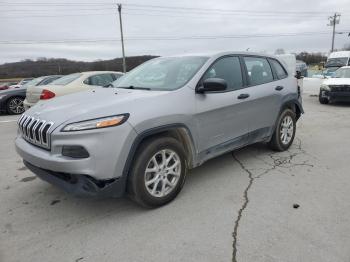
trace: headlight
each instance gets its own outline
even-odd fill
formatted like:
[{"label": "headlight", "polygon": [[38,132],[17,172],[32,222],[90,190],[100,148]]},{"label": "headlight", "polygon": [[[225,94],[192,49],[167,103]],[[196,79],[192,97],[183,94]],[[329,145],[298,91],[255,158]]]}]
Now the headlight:
[{"label": "headlight", "polygon": [[321,90],[330,91],[330,87],[327,85],[322,84],[321,86]]},{"label": "headlight", "polygon": [[89,120],[73,123],[67,125],[60,131],[65,132],[78,131],[96,129],[109,127],[116,126],[123,124],[128,118],[130,114],[124,114],[120,115],[112,116]]}]

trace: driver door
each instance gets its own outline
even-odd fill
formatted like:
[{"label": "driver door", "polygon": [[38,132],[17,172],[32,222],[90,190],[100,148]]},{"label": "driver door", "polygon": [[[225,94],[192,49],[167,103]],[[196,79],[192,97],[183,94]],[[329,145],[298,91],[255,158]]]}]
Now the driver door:
[{"label": "driver door", "polygon": [[203,76],[201,82],[209,78],[219,78],[224,79],[227,83],[227,90],[220,92],[209,92],[202,94],[196,94],[195,100],[196,106],[196,122],[198,133],[198,147],[202,158],[209,158],[214,155],[218,155],[226,151],[228,151],[246,144],[248,137],[248,127],[247,114],[249,105],[247,105],[243,99],[238,98],[244,91],[244,85],[240,61],[238,56],[225,56],[215,61]]}]

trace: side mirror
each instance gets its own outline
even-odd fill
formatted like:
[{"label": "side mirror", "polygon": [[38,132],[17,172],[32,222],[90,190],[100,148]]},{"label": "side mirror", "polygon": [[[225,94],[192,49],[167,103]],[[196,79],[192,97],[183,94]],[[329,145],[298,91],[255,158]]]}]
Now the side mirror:
[{"label": "side mirror", "polygon": [[227,83],[224,79],[218,78],[209,78],[205,80],[204,80],[201,86],[198,86],[196,89],[196,93],[200,93],[202,94],[208,92],[214,92],[225,91],[227,88]]}]

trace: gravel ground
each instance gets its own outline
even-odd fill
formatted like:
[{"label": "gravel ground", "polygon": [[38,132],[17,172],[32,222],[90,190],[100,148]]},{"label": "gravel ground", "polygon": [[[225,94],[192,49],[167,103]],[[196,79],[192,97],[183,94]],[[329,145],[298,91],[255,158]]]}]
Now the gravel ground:
[{"label": "gravel ground", "polygon": [[0,116],[0,262],[21,261],[143,261],[231,261],[248,262],[271,261],[350,262],[350,163],[350,104],[320,105],[316,97],[304,94],[304,106],[306,113],[298,123],[296,139],[289,151],[281,153],[272,152],[263,145],[257,144],[217,158],[190,172],[185,187],[176,200],[164,207],[146,211],[127,199],[112,199],[100,200],[75,198],[38,179],[24,167],[22,162],[15,152],[13,143],[16,133],[16,117]]}]

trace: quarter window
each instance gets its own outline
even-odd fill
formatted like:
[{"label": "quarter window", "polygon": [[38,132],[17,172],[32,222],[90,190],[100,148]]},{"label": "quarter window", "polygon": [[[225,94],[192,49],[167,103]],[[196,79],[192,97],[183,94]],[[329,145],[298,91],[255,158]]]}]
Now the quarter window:
[{"label": "quarter window", "polygon": [[249,85],[258,85],[266,83],[273,81],[273,76],[270,65],[269,64],[266,58],[254,57],[244,57],[244,61],[248,72],[248,77]]},{"label": "quarter window", "polygon": [[287,74],[285,70],[282,66],[277,60],[272,59],[268,60],[270,61],[273,68],[274,68],[277,75],[278,79],[282,79],[287,77]]},{"label": "quarter window", "polygon": [[214,63],[204,75],[202,79],[202,81],[203,81],[209,78],[219,78],[223,79],[227,82],[227,86],[228,90],[234,90],[241,89],[243,86],[243,82],[241,69],[240,62],[238,57],[224,57]]}]

